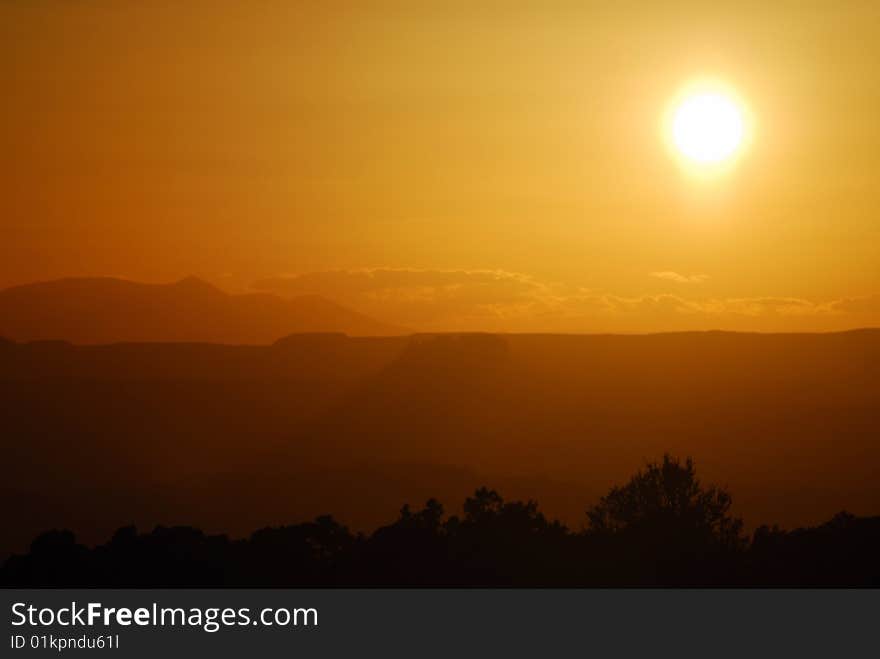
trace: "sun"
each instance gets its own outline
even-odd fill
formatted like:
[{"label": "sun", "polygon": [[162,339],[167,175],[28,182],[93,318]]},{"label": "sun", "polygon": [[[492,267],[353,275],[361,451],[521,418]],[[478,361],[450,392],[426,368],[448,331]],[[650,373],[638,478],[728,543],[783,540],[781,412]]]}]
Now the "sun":
[{"label": "sun", "polygon": [[686,157],[698,163],[712,164],[721,162],[731,157],[742,144],[745,132],[744,119],[735,102],[724,94],[716,92],[700,92],[686,97],[676,109],[672,125],[672,136],[677,149]]},{"label": "sun", "polygon": [[730,88],[718,82],[701,82],[689,85],[673,102],[666,121],[667,138],[678,155],[690,166],[700,171],[714,171],[733,162],[746,145],[750,131],[750,121],[744,104]]}]

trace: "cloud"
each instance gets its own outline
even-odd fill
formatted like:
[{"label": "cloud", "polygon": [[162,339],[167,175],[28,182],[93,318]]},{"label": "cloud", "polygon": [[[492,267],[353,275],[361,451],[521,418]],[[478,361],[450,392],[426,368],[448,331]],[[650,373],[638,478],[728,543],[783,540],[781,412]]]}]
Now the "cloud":
[{"label": "cloud", "polygon": [[781,315],[785,316],[802,315],[818,315],[827,314],[831,311],[827,304],[822,304],[799,298],[779,297],[755,297],[751,298],[733,298],[709,301],[706,306],[707,312],[725,313],[756,317],[764,315]]},{"label": "cloud", "polygon": [[708,279],[708,275],[704,274],[687,275],[683,275],[673,271],[656,271],[649,273],[650,276],[678,283],[701,283],[707,279]]},{"label": "cloud", "polygon": [[845,298],[836,301],[831,304],[831,308],[835,311],[847,313],[866,314],[880,314],[880,294]]},{"label": "cloud", "polygon": [[[779,331],[839,329],[880,322],[880,295],[820,302],[794,297],[699,297],[668,293],[626,297],[607,292],[542,281],[526,274],[500,270],[445,270],[376,268],[318,272],[268,278],[255,283],[252,288],[284,295],[319,294],[384,320],[424,331],[484,330],[489,331],[579,332],[602,331],[658,331],[692,329],[723,329]],[[706,276],[664,272],[651,275],[674,283],[703,281]]]},{"label": "cloud", "polygon": [[755,297],[751,298],[708,298],[688,299],[678,295],[665,293],[665,294],[625,297],[610,294],[588,295],[570,299],[573,307],[589,308],[601,313],[640,315],[655,315],[659,314],[689,316],[700,315],[708,318],[730,316],[756,317],[772,315],[785,316],[829,314],[835,311],[827,304],[821,304],[798,298]]},{"label": "cloud", "polygon": [[534,312],[536,307],[552,302],[555,297],[551,287],[527,275],[500,270],[435,270],[378,268],[373,269],[327,271],[269,278],[254,283],[253,288],[285,295],[319,294],[365,310],[383,309],[396,315],[397,321],[409,324],[430,324],[447,319],[481,317],[506,317]]}]

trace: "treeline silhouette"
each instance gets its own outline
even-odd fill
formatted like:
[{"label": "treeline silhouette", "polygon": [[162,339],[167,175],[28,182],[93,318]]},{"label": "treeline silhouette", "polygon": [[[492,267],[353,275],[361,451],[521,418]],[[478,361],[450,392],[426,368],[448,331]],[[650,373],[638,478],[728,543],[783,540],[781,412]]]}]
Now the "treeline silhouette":
[{"label": "treeline silhouette", "polygon": [[119,529],[108,543],[92,548],[77,544],[71,531],[50,531],[35,538],[27,555],[10,557],[0,570],[0,583],[6,587],[427,586],[512,586],[533,587],[618,586],[880,586],[880,517],[860,518],[842,512],[821,526],[790,531],[761,526],[747,539],[741,520],[731,514],[731,496],[725,489],[701,484],[690,457],[682,462],[666,454],[661,461],[648,464],[623,486],[615,487],[586,511],[585,528],[575,531],[545,517],[535,501],[505,501],[497,492],[482,487],[464,502],[463,515],[447,517],[441,504],[432,498],[418,511],[404,505],[397,520],[368,534],[354,534],[328,515],[296,525],[260,529],[244,540],[230,540],[226,535],[207,535],[193,527],[158,528],[140,535],[133,526]]}]

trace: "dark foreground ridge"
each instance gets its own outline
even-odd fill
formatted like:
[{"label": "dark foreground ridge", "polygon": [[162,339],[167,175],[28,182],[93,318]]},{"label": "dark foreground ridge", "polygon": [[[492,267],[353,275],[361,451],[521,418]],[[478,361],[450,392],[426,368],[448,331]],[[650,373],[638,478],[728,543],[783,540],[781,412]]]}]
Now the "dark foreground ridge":
[{"label": "dark foreground ridge", "polygon": [[248,539],[231,540],[225,535],[210,536],[193,527],[158,527],[148,534],[138,534],[134,527],[120,528],[109,542],[91,549],[77,543],[71,531],[51,531],[36,537],[27,555],[10,557],[0,571],[0,584],[6,587],[401,586],[818,586],[823,587],[880,586],[880,517],[856,517],[842,512],[821,526],[788,531],[762,526],[748,539],[742,534],[742,521],[730,514],[731,496],[722,488],[701,486],[690,458],[684,463],[665,455],[661,462],[649,464],[622,487],[615,487],[588,511],[585,530],[577,532],[544,517],[535,501],[505,502],[497,492],[480,487],[464,504],[462,516],[445,517],[442,505],[431,498],[420,511],[403,506],[398,520],[367,535],[354,534],[327,515],[308,523],[257,530]]}]

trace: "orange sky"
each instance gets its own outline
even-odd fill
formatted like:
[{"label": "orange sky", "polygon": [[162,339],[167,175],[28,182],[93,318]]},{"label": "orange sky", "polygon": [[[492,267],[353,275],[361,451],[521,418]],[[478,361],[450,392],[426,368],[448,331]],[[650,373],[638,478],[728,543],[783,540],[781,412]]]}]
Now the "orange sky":
[{"label": "orange sky", "polygon": [[[115,275],[146,281],[169,281],[194,273],[227,288],[321,293],[377,317],[420,329],[483,329],[521,331],[651,331],[673,329],[821,330],[880,324],[880,39],[880,3],[864,1],[700,2],[375,2],[14,0],[0,3],[0,165],[2,169],[0,286],[71,275]],[[667,152],[658,128],[665,106],[684,82],[709,73],[734,85],[756,117],[755,139],[733,172],[709,182],[686,177]]]}]

